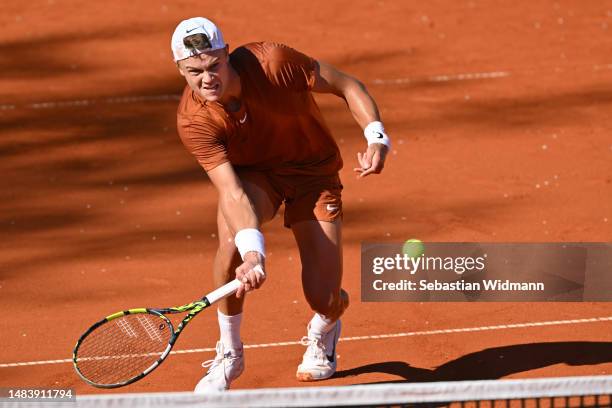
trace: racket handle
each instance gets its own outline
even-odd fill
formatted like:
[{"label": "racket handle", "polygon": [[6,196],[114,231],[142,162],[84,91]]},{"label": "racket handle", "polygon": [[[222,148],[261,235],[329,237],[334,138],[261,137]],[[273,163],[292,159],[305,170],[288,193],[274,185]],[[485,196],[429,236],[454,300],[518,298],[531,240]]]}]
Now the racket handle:
[{"label": "racket handle", "polygon": [[239,280],[235,279],[234,280],[226,284],[211,292],[207,295],[205,297],[211,305],[224,298],[233,294],[238,290],[242,283]]},{"label": "racket handle", "polygon": [[[219,300],[224,298],[233,294],[238,290],[242,283],[238,279],[234,279],[234,280],[217,289],[205,296],[205,297],[211,305]],[[259,274],[265,276],[261,265],[256,265],[253,269]]]}]

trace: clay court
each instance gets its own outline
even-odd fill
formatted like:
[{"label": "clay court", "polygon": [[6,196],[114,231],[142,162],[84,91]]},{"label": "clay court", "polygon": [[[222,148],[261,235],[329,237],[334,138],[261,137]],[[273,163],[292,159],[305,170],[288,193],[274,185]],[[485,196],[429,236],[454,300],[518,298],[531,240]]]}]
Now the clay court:
[{"label": "clay court", "polygon": [[204,372],[199,363],[212,358],[218,333],[215,313],[204,312],[192,322],[175,347],[178,352],[147,378],[126,388],[107,392],[87,386],[75,374],[70,359],[75,340],[92,323],[113,312],[132,307],[164,307],[188,303],[213,289],[210,272],[216,245],[216,194],[205,174],[182,145],[176,131],[176,109],[183,82],[171,60],[169,39],[178,20],[202,14],[219,24],[231,48],[250,41],[271,40],[284,43],[362,79],[378,103],[393,145],[384,174],[359,180],[352,173],[358,151],[366,146],[360,130],[341,100],[330,96],[316,97],[343,153],[345,286],[353,301],[345,316],[338,373],[319,385],[298,383],[293,377],[304,348],[297,344],[311,315],[301,291],[299,257],[290,232],[279,219],[266,226],[268,282],[248,298],[243,330],[248,368],[233,388],[251,388],[612,374],[612,305],[608,303],[366,303],[360,301],[360,243],[365,241],[402,242],[410,237],[432,242],[504,242],[611,241],[612,229],[612,3],[603,1],[433,1],[423,2],[365,1],[259,2],[87,2],[50,0],[30,2],[5,1],[1,18],[0,167],[4,186],[0,191],[0,290],[3,346],[0,350],[0,386],[74,387],[78,393],[190,391]]}]

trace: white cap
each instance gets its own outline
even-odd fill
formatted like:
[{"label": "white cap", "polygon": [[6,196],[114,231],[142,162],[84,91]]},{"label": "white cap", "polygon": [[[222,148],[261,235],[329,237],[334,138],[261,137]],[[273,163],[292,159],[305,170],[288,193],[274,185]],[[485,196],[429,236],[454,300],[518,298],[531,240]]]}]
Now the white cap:
[{"label": "white cap", "polygon": [[180,22],[176,28],[172,37],[171,46],[175,62],[199,54],[200,52],[188,48],[184,45],[183,41],[185,37],[200,33],[205,35],[209,40],[211,47],[205,51],[212,51],[224,48],[226,45],[223,39],[222,33],[214,23],[207,19],[202,17],[194,17]]}]

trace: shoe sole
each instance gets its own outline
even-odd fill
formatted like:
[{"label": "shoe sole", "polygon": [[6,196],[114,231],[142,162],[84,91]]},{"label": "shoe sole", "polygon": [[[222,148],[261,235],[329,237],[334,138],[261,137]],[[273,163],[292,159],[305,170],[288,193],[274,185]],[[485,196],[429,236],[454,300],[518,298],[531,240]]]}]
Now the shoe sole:
[{"label": "shoe sole", "polygon": [[296,379],[301,382],[311,382],[323,380],[327,379],[331,377],[335,374],[335,369],[332,373],[326,376],[321,377],[317,377],[317,378],[313,377],[311,373],[305,373],[297,372],[296,375]]}]

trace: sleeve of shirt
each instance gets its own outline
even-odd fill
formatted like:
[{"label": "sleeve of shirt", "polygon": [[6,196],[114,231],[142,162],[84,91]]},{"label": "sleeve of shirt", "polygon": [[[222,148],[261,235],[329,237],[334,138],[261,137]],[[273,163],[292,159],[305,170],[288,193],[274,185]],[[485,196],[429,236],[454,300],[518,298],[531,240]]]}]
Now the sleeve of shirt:
[{"label": "sleeve of shirt", "polygon": [[299,92],[310,91],[314,85],[316,72],[316,61],[312,58],[296,50],[282,44],[268,43],[265,46],[266,73],[273,85],[293,90]]},{"label": "sleeve of shirt", "polygon": [[181,124],[179,119],[178,133],[183,143],[189,152],[193,154],[205,171],[209,171],[222,164],[229,161],[227,154],[225,142],[226,138],[223,130],[211,123],[201,120],[192,120],[185,123]]}]

